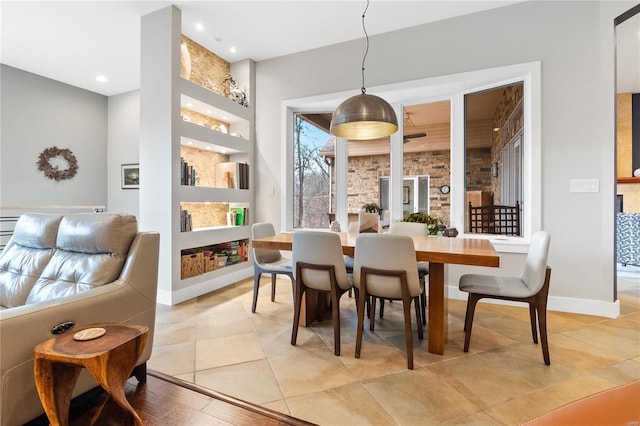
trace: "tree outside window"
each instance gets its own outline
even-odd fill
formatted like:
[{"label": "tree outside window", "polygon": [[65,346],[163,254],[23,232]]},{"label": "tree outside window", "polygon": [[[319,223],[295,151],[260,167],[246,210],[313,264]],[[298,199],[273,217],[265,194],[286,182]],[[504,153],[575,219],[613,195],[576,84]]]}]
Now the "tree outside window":
[{"label": "tree outside window", "polygon": [[322,129],[303,119],[301,115],[296,113],[294,127],[294,228],[328,228],[328,215],[330,204],[330,174],[329,159],[323,156],[322,152],[332,137]]}]

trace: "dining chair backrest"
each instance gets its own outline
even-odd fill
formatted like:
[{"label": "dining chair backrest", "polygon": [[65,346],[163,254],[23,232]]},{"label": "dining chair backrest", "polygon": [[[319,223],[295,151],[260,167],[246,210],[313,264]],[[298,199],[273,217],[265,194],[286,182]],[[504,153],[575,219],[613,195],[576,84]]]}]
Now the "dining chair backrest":
[{"label": "dining chair backrest", "polygon": [[[414,243],[411,237],[403,235],[366,233],[358,235],[355,246],[355,258],[353,275],[355,287],[360,288],[361,272],[361,267],[397,271],[406,271],[410,296],[414,297],[419,295],[422,291],[419,280]],[[400,284],[400,280],[396,277],[370,275],[367,282],[367,291],[378,297],[394,299],[401,298],[402,294]]]},{"label": "dining chair backrest", "polygon": [[[344,260],[341,241],[339,235],[331,232],[315,231],[296,231],[293,235],[292,252],[293,270],[294,278],[297,278],[297,262],[303,262],[318,265],[333,265],[335,272],[337,283],[340,288],[347,289],[351,287],[347,274]],[[329,271],[324,271],[307,269],[303,269],[302,273],[305,286],[314,289],[326,291],[330,291]]]},{"label": "dining chair backrest", "polygon": [[[347,233],[351,235],[359,234],[360,232],[360,223],[358,222],[351,222],[350,224],[349,222],[347,229]],[[382,233],[382,226],[379,222],[377,226],[378,228],[378,233]]]},{"label": "dining chair backrest", "polygon": [[536,294],[542,287],[544,283],[547,265],[548,253],[550,242],[550,234],[545,231],[538,231],[533,234],[528,252],[524,269],[519,278],[526,284],[532,294]]},{"label": "dining chair backrest", "polygon": [[348,234],[358,234],[359,232],[359,222],[352,222],[348,224],[347,231]]},{"label": "dining chair backrest", "polygon": [[389,227],[389,233],[394,234],[400,235],[415,236],[428,236],[427,228],[426,224],[422,223],[414,222],[392,222]]},{"label": "dining chair backrest", "polygon": [[373,213],[361,212],[359,215],[358,226],[359,224],[359,233],[374,233],[378,232],[379,228],[379,216],[377,213]]},{"label": "dining chair backrest", "polygon": [[[275,262],[282,258],[280,251],[275,249],[253,249],[253,253],[254,261],[260,264],[270,263]],[[259,223],[254,223],[251,228],[251,239],[254,239],[272,236],[276,235],[273,224],[266,222],[261,222]]]}]

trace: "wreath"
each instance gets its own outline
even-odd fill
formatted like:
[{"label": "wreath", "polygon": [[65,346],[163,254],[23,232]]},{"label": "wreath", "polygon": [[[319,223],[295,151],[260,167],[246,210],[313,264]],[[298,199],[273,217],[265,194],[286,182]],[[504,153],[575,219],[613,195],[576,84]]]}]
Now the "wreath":
[{"label": "wreath", "polygon": [[[70,149],[60,149],[55,146],[46,149],[39,155],[38,170],[42,171],[45,175],[47,177],[53,180],[59,181],[73,178],[76,174],[78,169],[78,161]],[[59,166],[51,164],[51,160],[59,156],[67,162],[68,166],[65,170],[59,170]]]}]

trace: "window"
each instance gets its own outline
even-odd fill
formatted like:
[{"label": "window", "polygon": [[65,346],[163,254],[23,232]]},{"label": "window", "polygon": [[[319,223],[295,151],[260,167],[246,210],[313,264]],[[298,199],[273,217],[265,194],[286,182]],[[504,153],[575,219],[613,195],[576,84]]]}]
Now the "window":
[{"label": "window", "polygon": [[313,124],[309,117],[313,116],[296,114],[295,118],[293,135],[294,143],[293,147],[294,169],[294,206],[293,215],[295,228],[323,228],[328,226],[327,206],[331,204],[330,179],[330,165],[333,158],[333,146],[329,144],[330,135],[321,128]]},{"label": "window", "polygon": [[471,233],[482,233],[515,236],[522,236],[520,224],[523,205],[522,147],[523,123],[523,110],[524,82],[516,82],[511,84],[468,93],[464,95],[465,119],[465,184],[466,210],[465,231]]},{"label": "window", "polygon": [[[401,220],[406,211],[427,211],[448,226],[458,228],[461,237],[490,238],[499,251],[525,252],[527,242],[534,231],[540,229],[541,218],[540,91],[540,62],[534,62],[370,88],[393,105],[399,120],[399,131],[384,142],[388,148],[380,151],[378,163],[367,163],[362,152],[369,142],[351,142],[341,139],[333,139],[332,149],[319,149],[331,153],[315,161],[329,165],[325,175],[330,187],[319,192],[332,194],[323,201],[320,216],[333,212],[345,229],[349,213],[356,214],[364,200],[377,203],[386,211],[390,221]],[[471,232],[468,214],[470,197],[480,197],[479,203],[507,205],[519,204],[520,230],[516,233]],[[294,119],[304,111],[333,111],[345,97],[343,93],[287,101],[283,103],[288,149],[282,153],[294,167],[284,171],[289,187],[294,188],[294,175],[298,177],[297,164],[292,156],[295,130]],[[294,211],[294,191],[287,195],[283,228],[292,229],[300,214]],[[328,132],[331,112],[315,123]],[[427,106],[424,116],[432,121],[422,123],[420,113],[412,114],[423,105]],[[443,119],[433,122],[437,105],[442,107]],[[367,172],[371,179],[358,183]],[[320,227],[326,228],[330,223],[326,219]],[[433,145],[432,137],[437,137],[439,145]],[[474,116],[474,109],[485,115]],[[487,97],[493,98],[493,103],[487,103]],[[311,194],[305,190],[303,199]],[[426,198],[415,196],[427,194]]]}]

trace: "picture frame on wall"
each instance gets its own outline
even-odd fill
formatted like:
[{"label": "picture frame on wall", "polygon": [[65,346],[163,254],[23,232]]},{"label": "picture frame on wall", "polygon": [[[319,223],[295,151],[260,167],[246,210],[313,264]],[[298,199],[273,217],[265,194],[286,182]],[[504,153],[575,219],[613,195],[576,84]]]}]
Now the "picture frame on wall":
[{"label": "picture frame on wall", "polygon": [[410,200],[409,194],[410,196],[410,190],[409,186],[403,186],[403,204],[409,204]]},{"label": "picture frame on wall", "polygon": [[121,164],[121,185],[122,189],[139,189],[139,163],[133,163],[129,164]]}]

